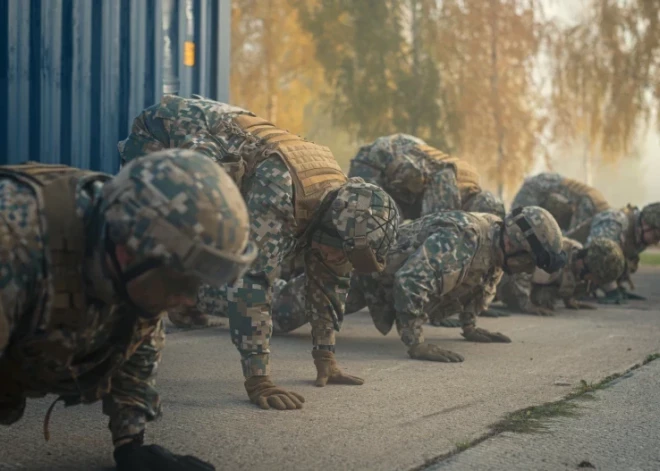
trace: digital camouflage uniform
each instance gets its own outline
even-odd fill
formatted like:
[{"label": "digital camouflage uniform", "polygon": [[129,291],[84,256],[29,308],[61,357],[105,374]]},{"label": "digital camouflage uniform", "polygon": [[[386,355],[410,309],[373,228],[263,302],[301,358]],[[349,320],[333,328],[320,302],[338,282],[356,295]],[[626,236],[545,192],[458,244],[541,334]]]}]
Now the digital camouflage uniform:
[{"label": "digital camouflage uniform", "polygon": [[[103,413],[108,415],[113,441],[142,436],[145,423],[161,416],[161,401],[154,384],[164,342],[161,308],[146,313],[141,298],[129,298],[125,286],[138,276],[151,287],[162,287],[160,298],[183,291],[182,282],[202,279],[203,262],[211,258],[206,254],[198,260],[193,255],[206,244],[218,244],[233,253],[242,251],[248,242],[248,215],[238,189],[228,176],[216,168],[207,157],[184,155],[184,172],[176,150],[167,155],[151,156],[140,166],[126,168],[116,177],[60,165],[28,164],[0,167],[0,273],[0,424],[9,425],[22,418],[27,398],[56,394],[67,406],[103,400]],[[114,273],[121,273],[121,279],[109,272],[108,258],[119,243],[136,255],[124,271],[116,264]],[[178,272],[176,289],[168,286],[163,270]],[[210,279],[227,280],[214,265]]]},{"label": "digital camouflage uniform", "polygon": [[544,172],[531,177],[526,178],[514,199],[511,207],[539,206],[549,211],[555,217],[561,229],[565,232],[574,228],[586,220],[610,207],[602,193],[594,188],[576,180],[564,177],[557,173]]},{"label": "digital camouflage uniform", "polygon": [[[652,228],[660,232],[660,203],[654,203],[644,207],[641,211],[637,208],[629,205],[622,209],[610,209],[600,213],[573,229],[568,235],[588,246],[595,238],[606,238],[619,244],[626,260],[626,265],[624,273],[619,281],[630,281],[630,275],[636,272],[639,261],[639,254],[649,246],[644,242],[642,231],[642,218]],[[604,291],[609,292],[617,288],[617,283],[613,282],[600,286]]]},{"label": "digital camouflage uniform", "polygon": [[[473,336],[477,315],[486,308],[503,273],[505,258],[502,246],[503,221],[494,215],[459,211],[448,211],[428,215],[408,224],[401,226],[396,246],[390,250],[386,268],[382,273],[368,275],[352,274],[351,291],[357,290],[360,294],[353,298],[352,313],[362,307],[362,301],[367,306],[377,329],[385,336],[395,323],[400,336],[413,358],[428,359],[439,361],[462,361],[460,355],[436,349],[427,355],[418,351],[418,346],[424,343],[423,325],[431,315],[444,316],[459,312],[465,335],[468,340],[508,342],[508,338],[498,333],[493,334],[481,329]],[[299,297],[291,296],[283,289],[280,296],[281,307],[273,309],[275,322],[284,331],[291,331],[305,323]],[[555,249],[559,250],[559,228],[547,212],[543,223],[551,228],[545,232],[553,233]]]},{"label": "digital camouflage uniform", "polygon": [[[358,179],[347,180],[328,148],[311,143],[276,127],[248,111],[202,98],[186,99],[174,96],[164,96],[160,103],[147,109],[136,118],[130,136],[118,146],[123,159],[129,161],[153,149],[168,147],[192,148],[209,156],[225,168],[239,185],[246,201],[251,221],[251,238],[259,247],[258,258],[244,278],[231,287],[203,287],[198,296],[199,311],[229,316],[232,340],[241,354],[244,377],[265,376],[270,372],[269,358],[272,323],[269,307],[272,301],[272,288],[278,269],[285,257],[300,253],[306,262],[303,280],[306,312],[312,324],[314,350],[334,351],[335,335],[341,324],[350,271],[355,265],[351,253],[358,253],[358,243],[367,244],[367,250],[374,249],[382,259],[396,233],[396,207],[383,191]],[[348,259],[331,264],[312,246],[313,242],[347,251]],[[358,229],[367,231],[369,236],[357,242]]]},{"label": "digital camouflage uniform", "polygon": [[503,203],[491,193],[482,189],[477,171],[465,161],[445,154],[434,148],[427,145],[422,139],[406,134],[396,134],[378,138],[372,143],[361,147],[355,157],[351,160],[349,177],[359,177],[384,189],[393,197],[400,209],[400,213],[404,219],[415,219],[442,210],[459,210],[493,213],[503,218],[505,211]]},{"label": "digital camouflage uniform", "polygon": [[[592,243],[587,249],[578,242],[564,236],[562,244],[563,249],[567,255],[567,262],[563,269],[553,274],[549,274],[540,269],[536,269],[533,274],[524,273],[511,275],[504,275],[497,289],[497,296],[503,303],[511,308],[527,313],[541,315],[551,315],[557,301],[563,300],[565,307],[573,309],[588,309],[594,307],[576,300],[589,292],[590,283],[607,283],[617,280],[623,273],[625,261],[620,247],[611,240],[601,238]],[[586,276],[591,275],[588,282]]]}]

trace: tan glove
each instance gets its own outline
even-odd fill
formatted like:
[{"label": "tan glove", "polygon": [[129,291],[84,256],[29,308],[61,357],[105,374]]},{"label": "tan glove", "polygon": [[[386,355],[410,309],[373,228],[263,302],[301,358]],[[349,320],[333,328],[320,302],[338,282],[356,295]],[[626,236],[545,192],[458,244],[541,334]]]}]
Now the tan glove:
[{"label": "tan glove", "polygon": [[529,312],[534,315],[544,316],[547,317],[554,316],[555,314],[554,309],[547,308],[542,306],[535,305],[529,308]]},{"label": "tan glove", "polygon": [[253,376],[245,381],[244,386],[252,403],[256,404],[263,409],[269,409],[272,407],[278,410],[283,410],[302,409],[302,405],[305,401],[302,396],[294,392],[285,390],[276,386],[271,380],[269,376]]},{"label": "tan glove", "polygon": [[463,362],[464,360],[463,356],[448,350],[442,349],[436,345],[427,343],[422,343],[410,347],[408,351],[409,356],[414,359],[431,361],[442,362]]},{"label": "tan glove", "polygon": [[325,350],[313,350],[312,354],[317,371],[317,377],[315,383],[316,386],[323,387],[328,383],[333,384],[358,385],[364,384],[364,379],[354,376],[344,374],[339,368],[335,359],[333,352]]},{"label": "tan glove", "polygon": [[465,326],[463,331],[461,335],[467,340],[475,342],[491,343],[492,342],[506,343],[510,343],[511,339],[503,334],[496,332],[493,333],[485,329],[479,328],[472,326]]},{"label": "tan glove", "polygon": [[565,308],[577,310],[583,309],[588,310],[597,308],[595,305],[588,303],[578,301],[572,298],[565,298],[564,301]]}]

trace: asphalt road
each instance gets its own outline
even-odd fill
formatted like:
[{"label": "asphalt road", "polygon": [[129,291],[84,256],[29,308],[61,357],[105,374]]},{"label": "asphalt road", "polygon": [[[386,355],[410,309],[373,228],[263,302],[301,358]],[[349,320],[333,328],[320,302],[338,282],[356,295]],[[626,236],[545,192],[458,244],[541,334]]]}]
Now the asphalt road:
[{"label": "asphalt road", "polygon": [[[649,301],[591,311],[562,311],[554,318],[518,315],[496,319],[480,319],[480,326],[508,334],[514,341],[510,344],[473,344],[462,339],[458,329],[425,327],[427,339],[466,356],[463,364],[428,363],[409,359],[394,331],[384,338],[378,333],[365,312],[348,317],[338,340],[338,360],[346,372],[366,378],[364,386],[340,386],[314,387],[315,372],[310,352],[311,343],[308,327],[273,340],[274,377],[277,383],[305,395],[306,405],[301,411],[263,411],[248,402],[243,386],[238,356],[224,328],[171,333],[168,338],[159,380],[164,406],[164,418],[148,428],[147,439],[176,451],[193,453],[214,463],[218,470],[304,470],[328,467],[339,470],[410,470],[452,450],[456,445],[477,438],[506,413],[563,397],[581,380],[598,381],[612,373],[624,371],[651,353],[660,352],[660,289],[660,271],[642,268],[635,278],[639,293],[649,296]],[[0,469],[95,470],[113,467],[107,422],[98,405],[69,408],[56,406],[50,422],[51,440],[45,444],[42,434],[43,418],[52,398],[30,401],[23,421],[11,427],[0,429]],[[615,436],[619,430],[602,430]]]}]

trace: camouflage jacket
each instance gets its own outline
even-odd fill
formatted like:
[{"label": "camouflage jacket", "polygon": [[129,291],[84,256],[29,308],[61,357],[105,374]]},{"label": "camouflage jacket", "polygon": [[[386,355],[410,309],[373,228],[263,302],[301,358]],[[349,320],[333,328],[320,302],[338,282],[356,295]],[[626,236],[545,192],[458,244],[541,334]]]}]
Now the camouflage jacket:
[{"label": "camouflage jacket", "polygon": [[[605,210],[609,207],[602,193],[594,188],[572,179],[567,178],[557,173],[544,172],[526,179],[513,200],[512,207],[523,206],[540,206],[550,211],[557,218],[562,230],[569,231],[600,212]],[[548,197],[554,193],[565,198],[572,207],[572,211],[566,219],[555,213],[548,202]]]},{"label": "camouflage jacket", "polygon": [[161,413],[160,399],[155,389],[155,374],[161,357],[164,335],[160,318],[147,321],[141,319],[125,305],[118,304],[110,280],[103,275],[102,252],[99,248],[100,223],[95,212],[102,186],[100,181],[77,189],[76,197],[78,214],[89,228],[86,247],[97,247],[88,251],[87,262],[82,271],[87,297],[84,324],[75,329],[52,318],[52,285],[58,279],[51,269],[49,252],[47,248],[48,232],[38,200],[32,188],[11,178],[2,177],[0,181],[0,236],[3,241],[0,260],[4,275],[0,280],[0,336],[1,372],[4,390],[0,395],[0,415],[13,417],[8,423],[19,419],[23,411],[2,411],[3,399],[20,405],[23,397],[38,397],[55,393],[69,405],[94,402],[102,398],[104,413],[110,417],[109,426],[114,440],[139,433],[144,429],[145,422],[156,419]]},{"label": "camouflage jacket", "polygon": [[374,184],[388,192],[398,205],[403,219],[413,219],[442,210],[457,210],[462,208],[461,196],[454,168],[430,158],[425,158],[421,152],[411,152],[416,146],[426,144],[422,139],[406,134],[396,134],[377,138],[373,143],[361,147],[351,162],[348,177],[362,177],[366,182]]},{"label": "camouflage jacket", "polygon": [[575,297],[576,293],[586,293],[586,283],[580,280],[579,272],[576,268],[576,255],[584,247],[580,243],[571,239],[564,237],[562,243],[562,249],[567,255],[567,261],[564,268],[552,274],[549,274],[538,267],[534,272],[532,278],[531,299],[534,304],[552,308],[558,299],[569,299]]},{"label": "camouflage jacket", "polygon": [[[618,243],[622,249],[626,262],[626,266],[624,274],[622,278],[624,280],[637,270],[639,259],[639,254],[647,248],[647,245],[643,243],[641,235],[640,214],[640,210],[636,207],[629,206],[619,210],[611,209],[598,214],[592,219],[589,229],[589,234],[585,244],[587,247],[592,239],[601,237],[606,238]],[[612,290],[617,284],[613,282],[602,288],[606,290]]]},{"label": "camouflage jacket", "polygon": [[[355,276],[354,284],[363,292],[387,301],[390,298],[397,316],[425,317],[431,306],[436,310],[439,306],[449,315],[458,312],[468,312],[473,316],[481,312],[490,300],[502,275],[503,254],[499,245],[502,228],[502,220],[490,214],[449,211],[432,214],[401,226],[396,246],[390,251],[385,272],[377,274]],[[370,308],[371,314],[376,325],[383,334],[390,330],[394,319],[381,319],[383,311],[375,312]]]},{"label": "camouflage jacket", "polygon": [[[175,147],[193,149],[210,157],[224,167],[240,188],[247,202],[251,223],[251,233],[260,250],[260,255],[250,270],[263,273],[272,285],[276,277],[278,269],[286,257],[302,251],[306,242],[296,220],[294,187],[291,173],[283,160],[278,155],[267,158],[246,173],[244,156],[252,156],[264,151],[262,142],[239,129],[234,122],[237,116],[247,114],[255,117],[250,111],[208,99],[184,99],[180,97],[165,95],[160,103],[147,109],[135,119],[130,136],[118,144],[123,163],[156,150]],[[348,282],[348,276],[339,277],[316,261],[310,260],[306,272],[308,276],[307,310],[312,316],[319,312],[331,312],[337,330],[343,314]]]}]

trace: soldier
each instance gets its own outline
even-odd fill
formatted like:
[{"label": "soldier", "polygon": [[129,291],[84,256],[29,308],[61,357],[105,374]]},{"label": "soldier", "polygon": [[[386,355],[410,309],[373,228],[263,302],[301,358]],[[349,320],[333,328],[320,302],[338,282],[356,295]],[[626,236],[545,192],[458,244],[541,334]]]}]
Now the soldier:
[{"label": "soldier", "polygon": [[[145,424],[161,416],[161,402],[154,383],[164,341],[161,312],[179,304],[192,303],[201,282],[218,284],[235,281],[256,257],[256,247],[248,241],[249,227],[247,210],[236,185],[223,170],[206,157],[188,150],[156,153],[123,168],[116,177],[64,166],[33,163],[0,167],[0,259],[2,274],[0,289],[0,424],[10,425],[22,418],[27,398],[56,394],[67,406],[102,400],[115,448],[114,455],[118,470],[215,469],[193,457],[174,455],[157,445],[143,446]],[[48,440],[47,424],[54,402],[46,417],[45,434]]]},{"label": "soldier", "polygon": [[504,275],[497,289],[497,297],[508,306],[526,313],[547,316],[553,315],[554,306],[559,299],[563,300],[565,308],[574,309],[595,309],[594,305],[577,301],[580,296],[588,293],[590,284],[599,285],[615,281],[623,274],[625,262],[622,250],[617,243],[605,238],[595,238],[586,249],[577,241],[564,237],[562,243],[564,251],[567,255],[567,263],[563,269],[553,274],[549,274],[540,269],[536,269],[533,274]]},{"label": "soldier", "polygon": [[[463,362],[463,356],[424,341],[422,326],[428,319],[428,312],[450,314],[460,311],[464,339],[477,342],[511,342],[507,336],[476,327],[476,315],[482,312],[504,271],[511,273],[532,272],[537,266],[553,274],[564,266],[565,258],[561,248],[561,232],[554,218],[541,207],[517,208],[503,220],[491,214],[456,211],[441,212],[426,216],[401,227],[397,243],[389,253],[386,269],[382,273],[367,275],[354,275],[354,286],[359,287],[365,298],[374,323],[381,334],[386,335],[395,323],[402,341],[408,348],[408,355],[415,359],[445,362]],[[299,291],[294,291],[291,283],[281,288],[278,301],[273,308],[274,320],[278,331],[291,331],[306,322]]]},{"label": "soldier", "polygon": [[[293,409],[303,407],[299,397],[277,387],[270,381],[269,346],[272,329],[270,310],[272,287],[278,267],[286,256],[302,253],[305,261],[304,283],[306,310],[312,316],[313,349],[312,354],[317,370],[317,386],[344,381],[335,359],[335,335],[343,319],[345,298],[351,269],[366,273],[382,271],[390,245],[395,241],[399,218],[395,204],[383,190],[358,178],[347,179],[328,148],[314,144],[283,130],[245,110],[202,98],[186,99],[175,96],[163,96],[161,103],[145,110],[134,122],[131,135],[118,146],[123,159],[129,161],[155,148],[172,147],[190,147],[205,153],[230,171],[246,199],[251,222],[251,237],[259,247],[258,259],[242,280],[233,287],[203,287],[198,296],[198,310],[215,315],[228,315],[232,339],[241,354],[246,389],[251,400],[264,408]],[[271,401],[271,392],[260,394],[263,389],[277,392],[278,401]],[[353,378],[352,384],[363,384],[359,378]]]},{"label": "soldier", "polygon": [[442,210],[458,210],[491,213],[503,218],[505,214],[504,204],[490,192],[482,189],[477,171],[465,161],[445,154],[427,144],[419,138],[404,133],[377,138],[373,143],[361,147],[350,163],[349,177],[360,177],[370,183],[380,186],[394,198],[404,219],[414,219]]},{"label": "soldier", "polygon": [[599,286],[605,293],[605,297],[598,300],[602,304],[619,304],[624,303],[626,299],[635,299],[644,300],[645,298],[628,292],[621,284],[626,281],[632,284],[629,276],[636,272],[639,261],[639,254],[649,246],[660,242],[660,202],[646,205],[641,211],[637,208],[629,205],[621,210],[611,209],[598,214],[567,233],[568,236],[588,246],[597,238],[606,238],[615,242],[620,246],[626,259],[625,270],[618,283],[613,282]]},{"label": "soldier", "polygon": [[513,200],[512,208],[534,205],[542,207],[550,212],[554,216],[563,232],[570,230],[589,218],[609,208],[607,201],[600,191],[581,182],[563,176],[557,173],[544,172],[526,179]]}]

